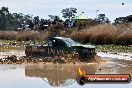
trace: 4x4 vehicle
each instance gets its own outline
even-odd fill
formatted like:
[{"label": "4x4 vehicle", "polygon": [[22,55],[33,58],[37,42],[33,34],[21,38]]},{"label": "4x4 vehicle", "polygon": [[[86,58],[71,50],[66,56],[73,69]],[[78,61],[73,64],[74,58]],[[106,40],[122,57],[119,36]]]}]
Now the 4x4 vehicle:
[{"label": "4x4 vehicle", "polygon": [[58,37],[51,37],[53,38],[49,38],[47,42],[48,43],[43,45],[37,46],[27,46],[25,50],[26,57],[27,56],[41,56],[45,57],[58,56],[70,53],[73,53],[74,51],[74,55],[76,53],[81,58],[91,58],[95,56],[96,54],[95,50],[95,46],[91,45],[85,45],[78,43],[74,41],[70,38]]}]

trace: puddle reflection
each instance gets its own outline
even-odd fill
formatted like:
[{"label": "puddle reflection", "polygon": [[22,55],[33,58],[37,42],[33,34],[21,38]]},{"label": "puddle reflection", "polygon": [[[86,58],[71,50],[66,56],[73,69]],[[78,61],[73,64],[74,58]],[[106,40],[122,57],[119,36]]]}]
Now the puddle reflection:
[{"label": "puddle reflection", "polygon": [[[90,74],[94,74],[96,72],[97,64],[93,64],[79,65],[60,65],[54,64],[52,65],[27,65],[25,68],[25,75],[28,77],[35,77],[42,78],[42,80],[46,81],[46,82],[52,86],[66,86],[71,84],[75,82],[76,80],[76,76],[78,75],[78,71],[79,67],[83,68],[86,72],[86,73]],[[47,78],[47,81],[44,79],[45,78]]]}]

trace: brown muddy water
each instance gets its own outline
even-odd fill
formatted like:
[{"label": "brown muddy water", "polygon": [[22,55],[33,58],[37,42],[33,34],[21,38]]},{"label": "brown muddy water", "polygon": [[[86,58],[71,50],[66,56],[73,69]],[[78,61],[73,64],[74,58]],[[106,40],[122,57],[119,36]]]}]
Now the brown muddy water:
[{"label": "brown muddy water", "polygon": [[[72,64],[46,64],[40,65],[42,64],[30,65],[11,65],[1,64],[0,67],[0,88],[131,88],[132,86],[132,82],[128,84],[85,84],[84,86],[80,86],[76,81],[76,78],[79,73],[78,71],[79,67],[83,68],[86,72],[88,74],[132,74],[132,58],[131,53],[110,53],[98,52],[99,57],[100,56],[108,62],[104,63],[98,63]],[[23,49],[14,48],[16,49],[6,49],[0,50],[0,58],[3,57],[5,57],[10,54],[11,55],[22,56],[26,55],[25,54]]]}]

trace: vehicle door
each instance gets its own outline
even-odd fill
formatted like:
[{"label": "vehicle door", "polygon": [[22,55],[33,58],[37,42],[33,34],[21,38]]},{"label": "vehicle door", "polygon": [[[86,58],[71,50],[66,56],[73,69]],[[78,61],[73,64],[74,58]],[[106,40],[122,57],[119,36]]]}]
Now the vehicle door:
[{"label": "vehicle door", "polygon": [[66,44],[66,43],[61,40],[57,39],[52,39],[54,40],[50,40],[48,43],[48,47],[47,51],[49,55],[61,55],[67,52],[68,48]]}]

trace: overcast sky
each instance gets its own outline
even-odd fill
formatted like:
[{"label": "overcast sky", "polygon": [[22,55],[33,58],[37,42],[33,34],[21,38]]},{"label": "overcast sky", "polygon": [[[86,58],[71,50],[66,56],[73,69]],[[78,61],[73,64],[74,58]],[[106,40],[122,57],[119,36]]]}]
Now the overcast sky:
[{"label": "overcast sky", "polygon": [[[116,17],[132,15],[132,0],[0,0],[0,7],[4,6],[9,8],[9,11],[13,13],[15,12],[19,13],[28,14],[32,14],[34,16],[40,16],[40,18],[48,18],[48,15],[58,15],[59,17],[63,17],[62,16],[61,12],[63,8],[65,8],[74,7],[78,9],[77,12],[78,12],[77,15],[81,14],[81,12],[85,12],[85,15],[89,17],[90,18],[95,18],[96,16],[96,10],[100,10],[98,12],[98,14],[101,13],[107,14],[106,15],[109,19],[113,21]],[[124,3],[124,5],[121,4]]]}]

